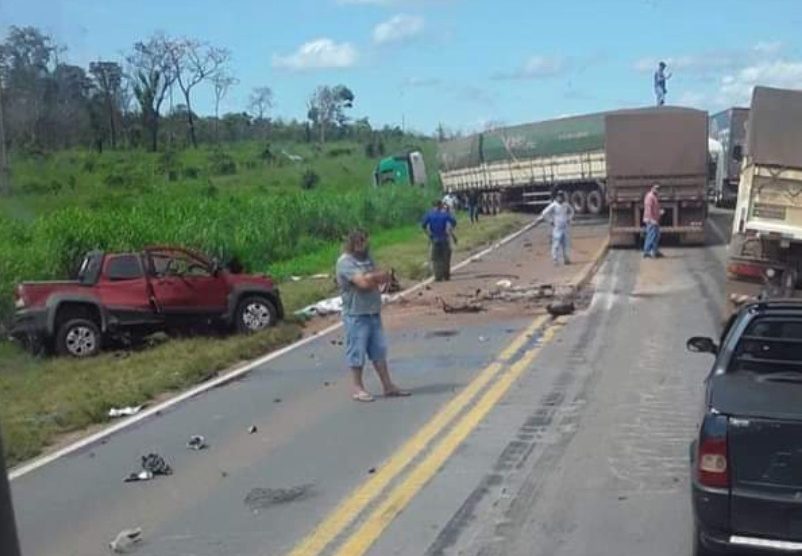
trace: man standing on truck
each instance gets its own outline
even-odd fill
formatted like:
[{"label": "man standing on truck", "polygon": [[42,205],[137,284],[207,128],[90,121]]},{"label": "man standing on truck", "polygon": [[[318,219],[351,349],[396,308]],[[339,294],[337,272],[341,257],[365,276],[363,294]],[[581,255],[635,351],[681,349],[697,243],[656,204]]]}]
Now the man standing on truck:
[{"label": "man standing on truck", "polygon": [[436,201],[432,209],[426,215],[422,223],[422,227],[429,237],[431,244],[431,260],[435,281],[450,281],[451,244],[452,230],[456,225],[456,220],[446,209],[441,201]]},{"label": "man standing on truck", "polygon": [[566,202],[566,195],[561,191],[556,194],[555,200],[546,207],[535,221],[535,227],[548,218],[552,225],[552,257],[555,265],[559,265],[561,261],[565,266],[570,264],[569,254],[570,242],[570,226],[572,223],[575,212],[572,206]]},{"label": "man standing on truck", "polygon": [[659,222],[662,212],[659,199],[660,184],[654,184],[644,200],[644,209],[643,222],[646,226],[646,230],[643,254],[644,258],[658,258],[663,256],[659,250],[660,230]]},{"label": "man standing on truck", "polygon": [[666,85],[666,81],[671,78],[671,73],[666,73],[666,69],[667,67],[665,62],[661,61],[658,66],[658,68],[654,75],[654,88],[657,100],[657,106],[663,106],[665,103],[665,99],[667,91]]},{"label": "man standing on truck", "polygon": [[409,393],[398,388],[391,379],[387,363],[387,343],[380,316],[382,301],[380,288],[390,280],[387,272],[377,269],[369,253],[368,235],[363,231],[355,230],[349,234],[343,252],[336,265],[336,277],[342,298],[342,315],[346,336],[346,360],[352,372],[352,397],[355,401],[366,402],[374,401],[373,396],[365,390],[363,379],[363,369],[366,359],[370,359],[380,380],[385,397],[395,397],[408,396]]}]

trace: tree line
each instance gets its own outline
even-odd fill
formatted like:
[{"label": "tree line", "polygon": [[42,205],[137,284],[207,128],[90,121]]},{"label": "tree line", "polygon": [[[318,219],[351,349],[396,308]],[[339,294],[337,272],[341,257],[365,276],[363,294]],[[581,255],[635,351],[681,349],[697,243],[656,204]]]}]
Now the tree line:
[{"label": "tree line", "polygon": [[[239,82],[231,69],[231,51],[202,40],[158,33],[143,41],[136,42],[120,61],[98,59],[85,68],[64,61],[65,47],[56,43],[53,37],[34,27],[11,27],[0,46],[0,133],[5,135],[2,147],[15,151],[34,153],[83,146],[97,149],[144,148],[154,151],[164,148],[196,147],[200,144],[254,139],[320,142],[333,138],[349,138],[370,142],[376,135],[367,118],[352,121],[346,113],[355,103],[355,94],[346,85],[318,86],[308,98],[306,120],[271,118],[274,101],[273,90],[266,85],[252,89],[246,110],[220,115],[221,102]],[[210,87],[214,95],[214,115],[199,115],[192,107],[198,87]],[[401,129],[385,127],[382,134],[401,134]]]}]

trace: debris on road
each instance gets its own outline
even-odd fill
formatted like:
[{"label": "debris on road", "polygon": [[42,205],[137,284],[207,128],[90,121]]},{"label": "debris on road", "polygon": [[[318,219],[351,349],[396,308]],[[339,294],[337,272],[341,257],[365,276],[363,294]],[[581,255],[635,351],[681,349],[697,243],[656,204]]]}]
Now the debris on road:
[{"label": "debris on road", "polygon": [[575,309],[574,303],[571,301],[561,301],[557,302],[551,303],[546,307],[547,312],[553,317],[565,316],[573,313]]},{"label": "debris on road", "polygon": [[538,300],[555,297],[556,292],[554,286],[550,284],[539,284],[541,285],[510,287],[502,289],[497,289],[486,293],[481,299],[487,301],[497,301],[495,300],[508,301]]},{"label": "debris on road", "polygon": [[141,461],[143,470],[151,472],[154,475],[171,475],[173,472],[172,468],[167,464],[163,457],[155,453],[151,453],[145,456],[142,456]]},{"label": "debris on road", "polygon": [[280,398],[274,398],[273,402],[276,403],[281,403],[282,401],[282,399]]},{"label": "debris on road", "polygon": [[153,479],[154,475],[151,471],[144,470],[137,473],[132,473],[125,478],[123,482],[137,482],[148,481]]},{"label": "debris on road", "polygon": [[251,425],[248,429],[248,433],[251,434],[255,434],[258,430],[259,429],[255,426],[257,425]]},{"label": "debris on road", "polygon": [[512,283],[509,279],[504,279],[497,282],[496,281],[496,286],[503,289],[508,289],[512,287]]},{"label": "debris on road", "polygon": [[204,436],[200,435],[193,435],[187,443],[187,447],[192,450],[199,451],[208,448],[208,444],[207,444]]},{"label": "debris on road", "polygon": [[488,338],[484,336],[479,336],[478,340],[480,343],[484,343],[488,341]]},{"label": "debris on road", "polygon": [[141,406],[132,406],[121,408],[111,408],[108,413],[109,418],[115,418],[125,416],[130,416],[134,415],[138,413],[142,410],[144,406],[140,405]]},{"label": "debris on road", "polygon": [[435,330],[427,332],[424,336],[424,338],[428,339],[436,337],[451,337],[455,336],[459,334],[459,330],[451,329],[444,330]]},{"label": "debris on road", "polygon": [[311,483],[285,489],[283,488],[254,488],[247,494],[244,500],[245,505],[254,512],[275,505],[283,504],[296,501],[309,495],[313,487]]},{"label": "debris on road", "polygon": [[133,549],[135,545],[142,541],[142,529],[138,527],[136,528],[122,530],[109,544],[111,551],[115,553],[126,553]]},{"label": "debris on road", "polygon": [[368,474],[375,474],[377,468],[373,467],[368,470]]},{"label": "debris on road", "polygon": [[448,303],[440,297],[437,297],[437,300],[440,304],[444,312],[449,314],[458,313],[476,313],[484,311],[484,307],[480,304],[476,303],[468,303],[457,305],[452,305]]}]

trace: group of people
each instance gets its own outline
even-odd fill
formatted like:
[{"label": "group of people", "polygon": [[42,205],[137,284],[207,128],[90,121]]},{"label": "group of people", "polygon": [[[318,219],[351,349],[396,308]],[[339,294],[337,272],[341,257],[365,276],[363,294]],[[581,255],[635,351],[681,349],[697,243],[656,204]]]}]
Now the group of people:
[{"label": "group of people", "polygon": [[[346,339],[346,360],[352,374],[352,396],[355,401],[370,402],[376,398],[364,388],[363,369],[366,362],[371,361],[380,381],[385,397],[405,397],[411,394],[397,387],[390,376],[387,360],[387,342],[381,319],[382,289],[390,280],[390,274],[377,268],[370,254],[368,234],[361,230],[350,232],[336,267],[336,277],[342,298],[342,315]],[[449,207],[441,201],[437,201],[423,219],[422,226],[431,243],[431,259],[435,281],[450,280],[451,244],[458,242],[454,233],[457,223]],[[534,226],[548,220],[551,224],[551,254],[555,264],[570,264],[570,231],[575,213],[564,192],[558,192],[553,200],[535,220]],[[643,223],[646,229],[643,255],[647,258],[655,258],[663,256],[659,251],[661,210],[659,197],[660,185],[654,184],[644,199]]]}]

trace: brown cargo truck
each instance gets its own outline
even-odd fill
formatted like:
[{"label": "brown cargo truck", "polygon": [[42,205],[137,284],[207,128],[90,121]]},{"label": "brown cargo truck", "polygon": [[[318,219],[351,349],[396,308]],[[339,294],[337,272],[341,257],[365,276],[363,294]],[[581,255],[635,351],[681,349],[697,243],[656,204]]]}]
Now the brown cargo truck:
[{"label": "brown cargo truck", "polygon": [[664,211],[661,221],[661,230],[664,235],[677,235],[683,244],[704,243],[704,228],[707,215],[706,192],[708,176],[708,115],[705,111],[676,107],[657,107],[609,113],[605,118],[605,147],[607,170],[607,200],[610,207],[610,239],[613,246],[635,245],[643,231],[642,217],[645,195],[653,184],[659,183],[661,187],[661,206]]}]

